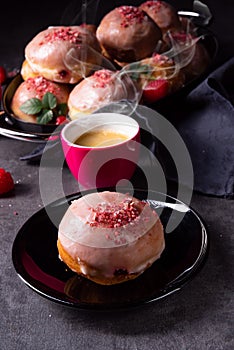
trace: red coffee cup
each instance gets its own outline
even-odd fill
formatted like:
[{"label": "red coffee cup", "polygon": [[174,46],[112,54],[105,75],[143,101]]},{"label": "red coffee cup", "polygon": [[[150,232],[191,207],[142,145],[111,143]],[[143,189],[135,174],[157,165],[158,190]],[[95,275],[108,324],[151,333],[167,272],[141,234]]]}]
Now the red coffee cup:
[{"label": "red coffee cup", "polygon": [[[140,131],[139,124],[133,118],[126,115],[115,113],[96,113],[81,117],[68,123],[61,131],[61,141],[66,161],[71,172],[78,182],[85,188],[96,188],[114,186],[122,179],[130,180],[136,168],[139,157],[140,143]],[[75,144],[76,140],[82,135],[89,133],[94,134],[101,132],[108,135],[110,133],[124,136],[123,140],[110,145],[98,145],[94,146]]]}]

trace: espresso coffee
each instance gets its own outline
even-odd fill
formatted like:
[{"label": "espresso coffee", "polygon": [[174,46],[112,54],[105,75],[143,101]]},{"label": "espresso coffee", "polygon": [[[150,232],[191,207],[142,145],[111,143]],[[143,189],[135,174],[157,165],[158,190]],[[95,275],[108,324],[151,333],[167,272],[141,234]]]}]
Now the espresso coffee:
[{"label": "espresso coffee", "polygon": [[74,143],[77,145],[81,146],[90,147],[104,147],[118,144],[128,139],[128,136],[109,130],[103,130],[105,129],[101,130],[97,130],[89,131],[83,134],[76,139]]}]

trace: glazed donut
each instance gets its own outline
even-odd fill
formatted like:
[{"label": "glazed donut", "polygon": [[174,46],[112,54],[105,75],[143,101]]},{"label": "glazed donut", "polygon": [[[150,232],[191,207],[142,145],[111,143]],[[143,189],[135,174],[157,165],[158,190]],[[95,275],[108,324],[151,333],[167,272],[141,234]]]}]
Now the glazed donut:
[{"label": "glazed donut", "polygon": [[20,108],[23,103],[32,98],[37,98],[41,100],[47,91],[48,92],[53,93],[57,100],[57,103],[67,103],[70,91],[66,84],[61,84],[53,82],[46,80],[44,77],[38,76],[33,78],[29,78],[21,83],[16,90],[11,102],[11,109],[14,114],[17,118],[27,122],[37,123],[37,117],[34,115],[29,115],[23,112]]},{"label": "glazed donut", "polygon": [[194,55],[189,63],[185,66],[182,69],[188,81],[193,79],[194,78],[198,77],[206,71],[211,62],[210,56],[209,56],[208,52],[202,43],[198,42],[195,44],[195,48]]},{"label": "glazed donut", "polygon": [[161,38],[161,31],[151,18],[137,7],[131,6],[121,6],[114,9],[105,15],[98,26],[96,34],[103,51],[103,54],[110,59],[120,62],[135,62],[152,54],[156,47],[158,42]]},{"label": "glazed donut", "polygon": [[125,74],[121,75],[121,73],[117,71],[113,71],[105,69],[96,71],[93,75],[86,78],[76,85],[71,92],[68,99],[69,117],[72,119],[76,119],[84,114],[89,114],[102,107],[112,102],[116,102],[122,100],[134,100],[137,96],[138,91],[136,86],[129,76]]},{"label": "glazed donut", "polygon": [[148,204],[137,199],[127,194],[105,191],[88,194],[72,202],[61,220],[58,231],[57,247],[60,259],[73,271],[99,284],[108,285],[120,283],[133,279],[140,275],[154,263],[160,257],[165,246],[163,226],[158,215]]},{"label": "glazed donut", "polygon": [[191,19],[184,17],[180,16],[182,17],[179,17],[181,25],[181,28],[179,28],[179,31],[183,31],[183,32],[188,34],[189,33],[194,34],[192,35],[196,35],[197,29],[197,27],[196,27]]},{"label": "glazed donut", "polygon": [[68,27],[64,26],[59,26],[57,27],[51,27],[38,33],[27,45],[25,49],[25,58],[31,68],[32,71],[44,77],[49,80],[57,82],[75,84],[90,73],[95,65],[100,65],[102,58],[99,44],[95,35],[92,31],[83,26],[72,26]]},{"label": "glazed donut", "polygon": [[148,67],[141,75],[140,73],[138,79],[138,83],[143,90],[151,80],[163,79],[167,80],[168,84],[168,94],[175,92],[183,86],[185,82],[185,76],[178,66],[175,64],[174,60],[169,58],[164,55],[156,54],[151,57],[144,59],[139,62],[139,70],[141,65],[143,67]]},{"label": "glazed donut", "polygon": [[150,18],[156,23],[163,33],[167,32],[169,30],[173,30],[181,28],[181,23],[178,15],[174,7],[168,3],[164,1],[156,0],[152,0],[154,1],[147,1],[143,3],[139,6],[139,8],[147,13]]},{"label": "glazed donut", "polygon": [[37,72],[34,72],[28,63],[27,60],[24,60],[22,64],[20,73],[22,78],[24,79],[22,80],[27,80],[29,78],[34,78],[38,76],[39,76],[41,75]]},{"label": "glazed donut", "polygon": [[97,26],[93,24],[82,23],[80,26],[80,27],[85,28],[90,31],[94,34],[96,35]]},{"label": "glazed donut", "polygon": [[169,36],[165,36],[165,41],[172,47],[176,45],[178,54],[176,55],[179,57],[175,57],[177,60],[181,70],[185,74],[186,81],[190,81],[190,80],[199,76],[207,69],[211,61],[208,51],[202,43],[199,37],[197,37],[192,34],[183,32],[182,30],[178,32],[171,32]]}]

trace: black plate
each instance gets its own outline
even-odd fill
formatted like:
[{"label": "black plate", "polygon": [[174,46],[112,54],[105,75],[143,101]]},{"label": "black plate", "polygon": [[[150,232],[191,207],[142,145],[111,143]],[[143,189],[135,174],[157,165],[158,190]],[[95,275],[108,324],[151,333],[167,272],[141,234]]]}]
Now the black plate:
[{"label": "black plate", "polygon": [[7,116],[7,119],[6,119],[8,123],[12,128],[36,135],[43,136],[48,136],[53,132],[58,130],[59,133],[61,126],[60,129],[57,125],[53,124],[41,124],[26,122],[17,118],[12,111],[10,107],[11,105],[11,101],[14,95],[16,90],[18,87],[23,81],[21,74],[17,74],[10,82],[7,86],[4,91],[2,100],[3,108]]},{"label": "black plate", "polygon": [[[138,189],[133,193],[136,198],[149,200],[156,211],[160,211],[160,217],[165,229],[170,216],[174,223],[182,212],[167,207],[159,208],[152,204],[152,200],[181,204],[187,210],[178,226],[171,232],[165,234],[166,247],[160,259],[156,261],[153,265],[140,276],[134,280],[111,286],[105,286],[99,285],[79,276],[66,267],[64,263],[60,261],[56,245],[57,239],[57,226],[65,212],[68,204],[73,200],[79,198],[81,194],[75,194],[54,202],[34,214],[20,229],[13,244],[12,252],[13,264],[20,278],[31,288],[42,296],[58,303],[80,309],[101,310],[109,310],[132,307],[155,301],[167,296],[177,291],[198,272],[204,262],[208,252],[208,236],[204,224],[199,216],[190,208],[173,198],[157,192]],[[50,215],[56,216],[57,220],[56,227],[51,221],[47,214],[49,209]]]}]

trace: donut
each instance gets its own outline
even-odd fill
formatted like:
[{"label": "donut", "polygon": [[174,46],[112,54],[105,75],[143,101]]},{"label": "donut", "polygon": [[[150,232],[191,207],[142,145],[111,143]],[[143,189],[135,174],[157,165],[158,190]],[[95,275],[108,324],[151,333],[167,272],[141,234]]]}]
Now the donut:
[{"label": "donut", "polygon": [[152,54],[156,47],[158,42],[161,38],[161,31],[153,20],[144,12],[137,7],[133,6],[121,6],[115,8],[104,16],[97,28],[96,35],[99,42],[102,48],[103,54],[105,56],[111,60],[115,60],[119,62],[133,62],[144,58]]},{"label": "donut", "polygon": [[34,78],[38,76],[39,76],[41,75],[37,72],[34,72],[28,63],[27,60],[24,60],[22,64],[20,72],[21,76],[24,79],[22,80],[27,80],[29,78]]},{"label": "donut", "polygon": [[[136,80],[136,82],[143,91],[143,104],[144,102],[144,90],[147,89],[148,84],[153,81],[160,80],[159,82],[166,81],[167,85],[167,89],[166,96],[178,90],[184,86],[185,80],[185,75],[180,69],[174,61],[174,60],[164,55],[158,54],[154,54],[152,57],[146,58],[138,62],[138,66],[134,65],[134,69],[132,73]],[[128,69],[131,70],[131,64]]]},{"label": "donut", "polygon": [[80,27],[85,28],[90,31],[94,34],[96,35],[97,26],[93,24],[82,23],[80,26]]},{"label": "donut", "polygon": [[152,265],[161,255],[165,246],[163,226],[158,215],[147,203],[127,194],[118,192],[105,191],[87,194],[73,201],[65,213],[59,225],[58,232],[57,246],[60,259],[73,271],[82,276],[94,282],[104,285],[109,285],[121,283],[136,278]]},{"label": "donut", "polygon": [[198,41],[195,45],[195,49],[194,54],[190,62],[185,66],[182,69],[185,75],[187,80],[189,81],[193,79],[202,75],[208,68],[211,62],[211,59],[207,50],[203,44],[199,42]]},{"label": "donut", "polygon": [[56,98],[58,104],[65,103],[66,105],[69,96],[70,90],[66,84],[61,84],[50,81],[41,76],[37,76],[33,78],[29,78],[21,83],[17,88],[15,92],[11,101],[11,109],[14,114],[17,118],[27,122],[37,123],[37,116],[24,113],[21,109],[22,104],[29,100],[33,98],[37,98],[42,100],[43,96],[48,92],[52,93]]},{"label": "donut", "polygon": [[165,41],[172,47],[176,47],[176,51],[177,53],[175,57],[181,70],[184,74],[187,82],[199,76],[205,72],[211,62],[211,59],[207,50],[200,40],[200,38],[188,32],[180,31],[170,32],[169,36],[165,36]]},{"label": "donut", "polygon": [[164,1],[156,0],[152,1],[147,1],[141,4],[139,7],[142,11],[145,11],[152,20],[156,23],[163,33],[167,32],[169,30],[174,30],[180,28],[181,28],[181,24],[180,19],[174,7],[168,3]]},{"label": "donut", "polygon": [[84,114],[89,114],[102,107],[112,102],[116,102],[122,100],[134,100],[137,96],[137,88],[136,86],[127,74],[121,74],[121,72],[108,70],[109,69],[102,69],[97,71],[93,74],[83,80],[74,87],[71,92],[68,99],[69,117],[72,119],[76,119]]},{"label": "donut", "polygon": [[25,47],[25,58],[32,71],[52,81],[63,83],[75,84],[90,73],[95,65],[100,65],[102,58],[100,51],[100,46],[94,33],[84,26],[59,26],[57,27],[50,27],[37,34]]},{"label": "donut", "polygon": [[179,19],[180,19],[181,27],[180,29],[179,27],[179,31],[183,31],[188,34],[188,33],[195,34],[196,34],[197,30],[197,28],[191,19],[189,18],[184,17],[180,16]]}]

